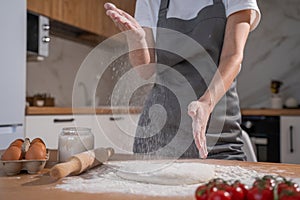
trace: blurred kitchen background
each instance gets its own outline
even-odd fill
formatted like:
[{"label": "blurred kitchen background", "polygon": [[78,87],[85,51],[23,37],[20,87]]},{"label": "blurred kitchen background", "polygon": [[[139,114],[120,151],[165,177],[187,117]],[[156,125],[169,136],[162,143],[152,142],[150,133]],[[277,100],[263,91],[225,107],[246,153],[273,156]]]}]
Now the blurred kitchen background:
[{"label": "blurred kitchen background", "polygon": [[[238,91],[242,108],[266,108],[270,107],[271,94],[270,83],[273,80],[278,80],[283,83],[280,89],[283,102],[289,97],[294,97],[300,103],[300,59],[299,55],[300,51],[300,12],[299,14],[300,4],[295,0],[288,0],[283,3],[279,0],[275,1],[268,0],[260,1],[258,3],[262,14],[262,18],[260,23],[256,30],[251,33],[246,47],[242,69],[238,78]],[[93,46],[86,45],[79,42],[75,42],[55,35],[51,35],[51,40],[49,47],[49,57],[45,58],[43,62],[27,62],[27,95],[31,96],[38,93],[48,93],[55,97],[55,104],[58,106],[72,106],[72,90],[75,77],[78,70],[82,62],[93,48]],[[106,81],[106,87],[100,87],[98,93],[99,97],[99,105],[105,105],[109,104],[109,98],[114,82],[111,72],[108,72],[106,77],[101,78]],[[128,67],[125,62],[120,65],[118,62],[116,68],[124,68]]]},{"label": "blurred kitchen background", "polygon": [[[105,14],[103,4],[107,1],[101,0],[28,0],[11,0],[0,4],[0,24],[3,28],[1,34],[0,58],[2,62],[0,78],[0,88],[2,93],[0,123],[0,149],[5,148],[16,137],[42,137],[46,142],[48,147],[56,149],[58,135],[63,127],[78,125],[92,128],[95,135],[95,147],[102,146],[111,146],[116,148],[116,152],[132,153],[132,144],[137,120],[147,92],[150,86],[148,85],[135,92],[130,101],[131,110],[125,110],[130,116],[124,115],[124,110],[110,108],[112,91],[119,79],[130,67],[125,54],[107,67],[101,77],[96,74],[91,74],[90,81],[99,81],[98,87],[92,92],[86,83],[78,83],[79,94],[76,98],[80,105],[89,107],[93,105],[97,107],[95,113],[88,110],[80,111],[78,118],[73,116],[72,103],[73,87],[76,75],[81,65],[99,43],[119,32]],[[300,163],[300,107],[300,0],[258,0],[258,4],[262,14],[260,24],[250,35],[246,47],[241,71],[238,77],[238,91],[242,110],[243,128],[250,136],[258,161]],[[135,0],[110,0],[119,7],[133,15],[135,7]],[[108,46],[105,53],[114,54],[115,49]],[[36,39],[43,42],[41,48]],[[91,114],[96,114],[96,122]],[[25,97],[28,105],[25,109]],[[121,102],[119,106],[124,106]]]}]

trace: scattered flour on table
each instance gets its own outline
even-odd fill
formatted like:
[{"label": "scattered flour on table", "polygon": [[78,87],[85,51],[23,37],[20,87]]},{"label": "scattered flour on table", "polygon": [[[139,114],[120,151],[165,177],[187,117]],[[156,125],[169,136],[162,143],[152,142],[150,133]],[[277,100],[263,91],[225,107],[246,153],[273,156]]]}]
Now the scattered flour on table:
[{"label": "scattered flour on table", "polygon": [[[170,185],[165,185],[146,183],[130,180],[126,180],[119,176],[118,173],[122,168],[124,169],[129,166],[138,166],[138,161],[124,161],[120,162],[109,162],[106,164],[88,171],[82,175],[69,177],[64,178],[62,183],[55,187],[66,191],[75,192],[98,193],[123,193],[139,195],[158,196],[193,196],[196,189],[202,183],[196,184]],[[256,177],[261,177],[265,175],[254,170],[247,169],[237,166],[227,166],[211,165],[214,169],[214,178],[222,178],[227,181],[241,180],[241,182],[247,185],[251,185],[254,181]],[[175,169],[179,169],[188,163],[174,162],[170,166]],[[151,167],[151,163],[147,162],[147,167]],[[191,165],[194,163],[189,163]]]}]

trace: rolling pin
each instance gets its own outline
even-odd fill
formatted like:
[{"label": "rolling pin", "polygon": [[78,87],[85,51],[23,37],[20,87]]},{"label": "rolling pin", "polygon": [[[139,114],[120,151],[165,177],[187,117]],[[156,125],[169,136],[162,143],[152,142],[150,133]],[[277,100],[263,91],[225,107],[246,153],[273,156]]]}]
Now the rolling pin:
[{"label": "rolling pin", "polygon": [[106,161],[114,154],[114,150],[111,148],[98,148],[93,150],[82,152],[84,153],[77,154],[71,157],[70,158],[67,162],[57,164],[50,169],[50,176],[56,179],[59,179],[65,177],[69,175],[78,175],[85,171],[101,164]]}]

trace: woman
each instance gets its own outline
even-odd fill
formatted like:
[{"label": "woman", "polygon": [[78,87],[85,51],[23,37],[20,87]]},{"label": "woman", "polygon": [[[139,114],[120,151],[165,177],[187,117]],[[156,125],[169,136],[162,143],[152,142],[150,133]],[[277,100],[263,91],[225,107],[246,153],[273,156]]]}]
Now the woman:
[{"label": "woman", "polygon": [[[195,0],[137,0],[135,18],[109,3],[105,4],[106,13],[121,31],[131,31],[126,35],[130,51],[129,55],[131,63],[134,67],[143,65],[142,75],[147,78],[155,71],[150,63],[158,63],[156,68],[157,80],[145,104],[139,123],[134,144],[134,152],[167,156],[174,156],[194,158],[207,158],[245,160],[245,156],[242,150],[239,101],[236,90],[236,78],[240,70],[244,49],[249,32],[256,27],[260,19],[260,13],[255,0],[207,0],[203,1]],[[213,68],[211,64],[206,64],[210,58],[217,67],[214,71],[210,78],[200,72],[207,71]],[[203,53],[199,47],[191,47],[190,41],[195,41],[202,46],[206,53],[206,61],[203,61]],[[189,87],[195,92],[195,96],[186,93]],[[178,82],[181,76],[185,78]],[[167,65],[171,68],[163,68]],[[154,27],[156,31],[153,35]],[[188,108],[188,112],[183,110]]]}]

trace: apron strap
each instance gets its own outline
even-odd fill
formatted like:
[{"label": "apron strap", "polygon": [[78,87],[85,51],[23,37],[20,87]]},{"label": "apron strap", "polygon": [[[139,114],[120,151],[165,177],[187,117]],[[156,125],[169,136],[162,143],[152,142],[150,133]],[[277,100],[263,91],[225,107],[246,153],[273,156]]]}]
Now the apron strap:
[{"label": "apron strap", "polygon": [[[169,4],[170,0],[161,0],[159,13],[159,17],[163,17],[167,18],[166,17],[169,6]],[[213,0],[214,5],[215,4],[222,3],[222,0]]]},{"label": "apron strap", "polygon": [[222,3],[222,0],[213,0],[214,5],[215,4]]},{"label": "apron strap", "polygon": [[168,8],[169,8],[169,4],[170,0],[161,0],[159,13],[159,17],[165,17],[166,19]]}]

